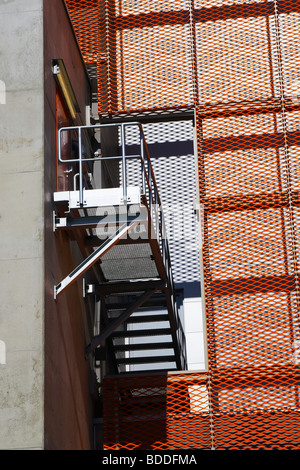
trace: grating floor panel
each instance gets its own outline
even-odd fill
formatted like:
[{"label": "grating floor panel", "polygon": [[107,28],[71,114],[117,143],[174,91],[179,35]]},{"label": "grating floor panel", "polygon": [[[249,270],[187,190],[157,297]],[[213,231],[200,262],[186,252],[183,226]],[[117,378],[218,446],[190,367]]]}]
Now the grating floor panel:
[{"label": "grating floor panel", "polygon": [[152,252],[149,244],[131,244],[129,245],[115,246],[104,255],[101,260],[101,268],[106,279],[110,281],[133,279],[158,278],[158,273],[155,262],[152,256]]}]

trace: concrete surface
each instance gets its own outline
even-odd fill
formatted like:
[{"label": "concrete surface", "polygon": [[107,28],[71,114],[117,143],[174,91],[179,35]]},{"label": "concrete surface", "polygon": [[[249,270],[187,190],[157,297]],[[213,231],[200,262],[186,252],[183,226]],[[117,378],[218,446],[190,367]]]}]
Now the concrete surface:
[{"label": "concrete surface", "polygon": [[0,119],[0,232],[1,236],[0,251],[0,341],[5,345],[6,359],[4,363],[0,361],[0,449],[43,449],[43,371],[44,367],[43,352],[43,263],[44,227],[43,212],[43,35],[42,0],[0,0],[0,78],[1,82]]}]

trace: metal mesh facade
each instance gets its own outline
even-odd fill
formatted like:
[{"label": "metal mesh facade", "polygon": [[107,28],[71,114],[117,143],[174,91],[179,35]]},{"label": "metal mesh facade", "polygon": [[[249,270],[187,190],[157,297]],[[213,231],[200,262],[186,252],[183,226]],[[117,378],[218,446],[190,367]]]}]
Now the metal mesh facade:
[{"label": "metal mesh facade", "polygon": [[97,0],[74,0],[70,1],[66,1],[68,9],[76,35],[84,60],[86,64],[97,64],[100,52],[99,28],[100,10],[100,2]]},{"label": "metal mesh facade", "polygon": [[[299,362],[300,358],[299,313],[299,252],[300,50],[298,44],[300,24],[300,2],[285,0],[201,0],[145,1],[121,0],[101,2],[105,6],[99,16],[100,31],[97,37],[103,40],[97,60],[99,111],[101,115],[175,111],[194,108],[196,117],[200,211],[201,225],[208,350],[208,409],[203,409],[193,422],[194,416],[189,415],[189,426],[196,441],[186,440],[186,447],[226,449],[299,449]],[[121,437],[107,438],[107,448],[134,448],[142,445],[123,423],[130,418],[120,415]],[[168,448],[175,448],[184,434],[186,422],[162,441]],[[178,403],[178,420],[183,419],[185,398],[181,395],[168,395]],[[164,429],[174,429],[173,412],[165,415]],[[94,37],[82,22],[78,28],[92,44]],[[108,398],[105,407],[106,419],[112,420],[113,407]],[[132,414],[135,429],[143,429],[142,421]],[[122,387],[122,379],[110,379],[116,388]],[[149,405],[147,412],[155,414],[155,409]],[[79,3],[68,0],[70,6]]]}]

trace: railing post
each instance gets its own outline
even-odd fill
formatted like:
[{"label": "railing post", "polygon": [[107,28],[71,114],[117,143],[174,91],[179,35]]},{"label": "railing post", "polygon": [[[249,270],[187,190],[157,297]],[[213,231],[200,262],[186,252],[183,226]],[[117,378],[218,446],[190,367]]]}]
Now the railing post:
[{"label": "railing post", "polygon": [[140,128],[140,141],[141,153],[142,171],[142,190],[144,195],[146,194],[145,175],[145,157],[144,148],[143,131],[141,127]]},{"label": "railing post", "polygon": [[61,135],[62,131],[60,128],[58,131],[58,161],[61,161]]},{"label": "railing post", "polygon": [[123,122],[121,125],[121,137],[122,157],[122,174],[123,194],[123,202],[126,203],[127,199],[127,179],[126,164],[126,160],[125,141],[125,130]]},{"label": "railing post", "polygon": [[79,126],[78,130],[78,134],[79,154],[79,202],[80,206],[83,206],[83,177],[82,158],[82,144],[81,133],[81,129]]},{"label": "railing post", "polygon": [[152,180],[151,167],[151,163],[149,158],[148,160],[148,172],[149,190],[149,207],[151,216],[151,218],[153,214],[152,209],[153,208],[152,203]]}]

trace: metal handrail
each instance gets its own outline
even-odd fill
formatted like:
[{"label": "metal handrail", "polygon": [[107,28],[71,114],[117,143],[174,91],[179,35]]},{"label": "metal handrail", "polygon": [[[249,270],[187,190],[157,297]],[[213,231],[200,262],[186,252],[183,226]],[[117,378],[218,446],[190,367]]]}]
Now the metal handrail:
[{"label": "metal handrail", "polygon": [[[82,208],[84,201],[84,190],[89,190],[84,188],[84,181],[83,162],[94,162],[110,160],[120,160],[122,164],[122,174],[123,202],[127,204],[127,159],[138,159],[141,161],[142,193],[146,198],[151,217],[155,214],[155,223],[156,235],[160,248],[164,266],[165,266],[168,286],[171,293],[171,299],[175,316],[175,329],[180,337],[178,340],[179,345],[182,345],[183,331],[177,306],[170,258],[170,254],[165,223],[163,214],[161,201],[156,180],[151,161],[143,129],[142,125],[138,122],[130,122],[126,123],[115,123],[65,127],[59,129],[58,134],[58,158],[60,163],[75,163],[79,164],[79,203]],[[121,155],[104,157],[95,156],[87,158],[83,156],[82,133],[83,129],[90,130],[94,130],[109,127],[119,127],[121,140]],[[78,132],[78,158],[73,158],[63,159],[61,146],[62,138],[62,133],[67,131]],[[134,155],[126,155],[126,139],[125,126],[138,126],[139,130],[140,146],[140,154]]]},{"label": "metal handrail", "polygon": [[[127,200],[127,159],[141,159],[142,183],[142,192],[146,196],[146,188],[148,186],[149,196],[148,202],[151,212],[154,205],[161,213],[161,201],[151,161],[142,126],[139,122],[131,122],[129,123],[120,123],[102,124],[79,126],[64,127],[59,129],[58,134],[58,158],[61,163],[75,163],[79,164],[79,205],[83,206],[84,197],[83,174],[83,162],[93,162],[109,160],[122,160],[122,176],[123,198],[125,203]],[[122,154],[117,156],[99,157],[95,156],[87,158],[83,158],[82,129],[89,129],[93,130],[105,127],[120,127],[121,131],[121,144]],[[79,151],[78,158],[74,158],[62,159],[62,133],[66,131],[78,131],[78,147]],[[134,155],[126,155],[125,126],[138,126],[140,131],[140,154]],[[161,230],[161,236],[166,235]]]}]

